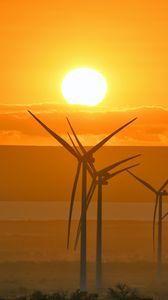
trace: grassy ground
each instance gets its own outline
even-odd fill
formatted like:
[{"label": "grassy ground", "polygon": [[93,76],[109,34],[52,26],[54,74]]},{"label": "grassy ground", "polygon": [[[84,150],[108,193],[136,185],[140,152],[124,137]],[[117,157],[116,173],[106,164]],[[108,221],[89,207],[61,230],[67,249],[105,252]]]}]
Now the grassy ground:
[{"label": "grassy ground", "polygon": [[[0,263],[0,295],[4,297],[11,297],[27,295],[36,290],[40,290],[44,292],[54,292],[58,290],[67,290],[71,291],[77,289],[79,286],[79,262],[56,262],[40,262],[36,263],[30,262]],[[124,282],[130,286],[139,290],[143,294],[147,296],[153,296],[158,299],[167,299],[168,295],[168,265],[164,265],[164,274],[162,282],[158,282],[155,275],[155,268],[154,264],[142,262],[134,263],[111,263],[103,264],[103,285],[104,289],[114,286],[117,282]],[[95,274],[95,267],[93,263],[88,263],[88,287],[91,292],[95,292],[95,286],[94,282]]]},{"label": "grassy ground", "polygon": [[[71,249],[67,252],[66,245],[66,239],[67,221],[51,221],[45,222],[27,221],[5,222],[0,222],[0,296],[9,297],[14,297],[17,295],[27,295],[36,290],[41,290],[45,292],[53,292],[61,289],[70,291],[75,290],[79,287],[79,249],[75,253],[71,243]],[[148,222],[116,221],[108,222],[103,222],[103,287],[106,289],[113,286],[118,282],[124,282],[130,286],[138,289],[145,295],[153,296],[157,299],[168,300],[168,266],[167,251],[168,247],[167,236],[167,222],[164,226],[164,250],[163,254],[164,262],[163,279],[160,284],[156,278],[156,273],[155,256],[152,250],[152,239],[151,234],[152,224]],[[96,225],[94,221],[89,221],[88,228],[88,286],[90,291],[95,291],[95,233]],[[76,222],[73,222],[72,231],[76,228]]]}]

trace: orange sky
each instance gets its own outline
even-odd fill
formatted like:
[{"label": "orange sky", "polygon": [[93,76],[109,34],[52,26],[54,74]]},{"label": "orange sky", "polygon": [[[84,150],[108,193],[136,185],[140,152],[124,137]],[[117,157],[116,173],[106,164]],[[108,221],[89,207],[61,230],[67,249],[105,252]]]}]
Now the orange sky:
[{"label": "orange sky", "polygon": [[[92,136],[87,145],[98,139],[97,135],[105,134],[110,130],[124,122],[131,114],[130,109],[141,118],[138,122],[133,133],[128,136],[127,140],[118,144],[151,144],[168,145],[167,139],[168,127],[167,109],[168,97],[168,55],[168,4],[166,0],[156,1],[143,0],[138,1],[84,0],[61,0],[35,1],[7,0],[1,2],[0,19],[0,34],[1,40],[0,55],[1,109],[0,144],[15,144],[49,144],[49,139],[43,138],[43,134],[39,127],[37,130],[24,113],[27,104],[32,107],[34,112],[44,111],[44,102],[52,104],[48,106],[42,119],[52,125],[51,118],[61,119],[64,115],[59,112],[66,112],[74,118],[74,113],[83,118],[83,108],[73,108],[68,105],[61,94],[60,89],[61,80],[68,71],[79,66],[93,67],[102,72],[107,79],[109,88],[108,94],[102,103],[96,110],[91,108],[85,114],[85,119],[94,120],[102,120],[104,130],[101,130],[102,126],[97,126],[98,132],[94,130],[80,133],[85,135],[88,133]],[[116,113],[113,124],[106,113],[117,109],[127,110],[126,114],[121,113],[118,119]],[[54,124],[58,132],[65,133],[64,127],[59,122]],[[143,115],[143,106],[149,106],[147,114]],[[85,124],[85,120],[77,124],[79,130]],[[28,129],[30,125],[34,129]],[[20,105],[19,110],[16,104]]]}]

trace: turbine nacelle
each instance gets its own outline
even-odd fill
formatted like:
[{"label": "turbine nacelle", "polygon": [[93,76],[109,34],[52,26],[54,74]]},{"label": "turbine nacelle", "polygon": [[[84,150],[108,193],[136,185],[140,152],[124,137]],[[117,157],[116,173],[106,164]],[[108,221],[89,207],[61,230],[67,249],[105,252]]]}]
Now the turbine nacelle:
[{"label": "turbine nacelle", "polygon": [[93,163],[95,162],[95,158],[91,155],[93,154],[87,153],[86,152],[83,156],[83,159],[87,161],[87,162],[92,164]]},{"label": "turbine nacelle", "polygon": [[99,184],[100,183],[102,185],[108,185],[109,182],[108,182],[107,178],[103,177],[99,177],[97,181],[96,179],[96,183]]},{"label": "turbine nacelle", "polygon": [[102,185],[108,185],[110,183],[108,181],[104,179],[103,181],[102,179]]},{"label": "turbine nacelle", "polygon": [[103,174],[100,178],[101,182],[108,181],[109,177],[110,177],[110,173],[106,172],[108,173]]},{"label": "turbine nacelle", "polygon": [[106,182],[109,178],[110,174],[109,172],[103,173],[101,171],[97,171],[99,172],[96,172],[94,177],[97,178],[97,183],[101,182],[102,183]]},{"label": "turbine nacelle", "polygon": [[103,175],[103,179],[108,180],[110,175],[111,174],[107,172],[107,173]]},{"label": "turbine nacelle", "polygon": [[168,196],[168,192],[165,190],[164,190],[160,192],[159,195],[164,196]]}]

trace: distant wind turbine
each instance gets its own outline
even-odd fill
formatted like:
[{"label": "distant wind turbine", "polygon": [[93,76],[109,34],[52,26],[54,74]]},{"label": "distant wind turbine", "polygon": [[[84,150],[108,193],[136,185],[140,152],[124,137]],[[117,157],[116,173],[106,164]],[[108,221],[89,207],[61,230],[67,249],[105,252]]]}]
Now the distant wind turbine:
[{"label": "distant wind turbine", "polygon": [[127,170],[127,172],[137,180],[154,193],[155,193],[156,197],[154,210],[153,221],[153,248],[155,245],[155,227],[157,208],[158,210],[158,234],[157,253],[157,275],[159,279],[161,278],[162,274],[162,222],[164,218],[168,215],[168,211],[167,213],[163,215],[162,206],[162,197],[164,196],[168,196],[168,192],[165,190],[164,189],[168,183],[168,180],[166,180],[162,186],[157,190],[150,184],[134,174],[131,171]]},{"label": "distant wind turbine", "polygon": [[[40,119],[35,116],[32,112],[28,111],[37,122],[51,135],[65,148],[77,159],[78,163],[78,165],[74,182],[70,206],[70,216],[72,215],[72,211],[75,193],[81,167],[82,165],[82,201],[81,214],[82,218],[81,223],[81,238],[80,261],[80,290],[83,291],[87,291],[86,260],[86,212],[87,190],[87,170],[91,170],[88,168],[88,164],[92,166],[93,168],[94,157],[93,159],[93,154],[99,149],[113,136],[137,119],[138,118],[135,118],[130,121],[119,128],[110,134],[105,138],[89,150],[81,155],[79,155],[79,152],[75,151],[68,143],[57,134],[44,124]],[[70,123],[68,119],[69,125]]]}]

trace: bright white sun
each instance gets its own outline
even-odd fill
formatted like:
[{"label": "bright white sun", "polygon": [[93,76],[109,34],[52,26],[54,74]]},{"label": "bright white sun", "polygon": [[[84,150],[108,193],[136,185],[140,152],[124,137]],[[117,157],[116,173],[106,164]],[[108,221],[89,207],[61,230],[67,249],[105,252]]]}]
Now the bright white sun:
[{"label": "bright white sun", "polygon": [[68,73],[63,80],[62,85],[62,92],[65,99],[71,104],[77,104],[90,106],[94,106],[101,102],[105,96],[107,91],[107,84],[105,79],[100,73],[95,70],[88,68],[83,68],[78,68]]}]

